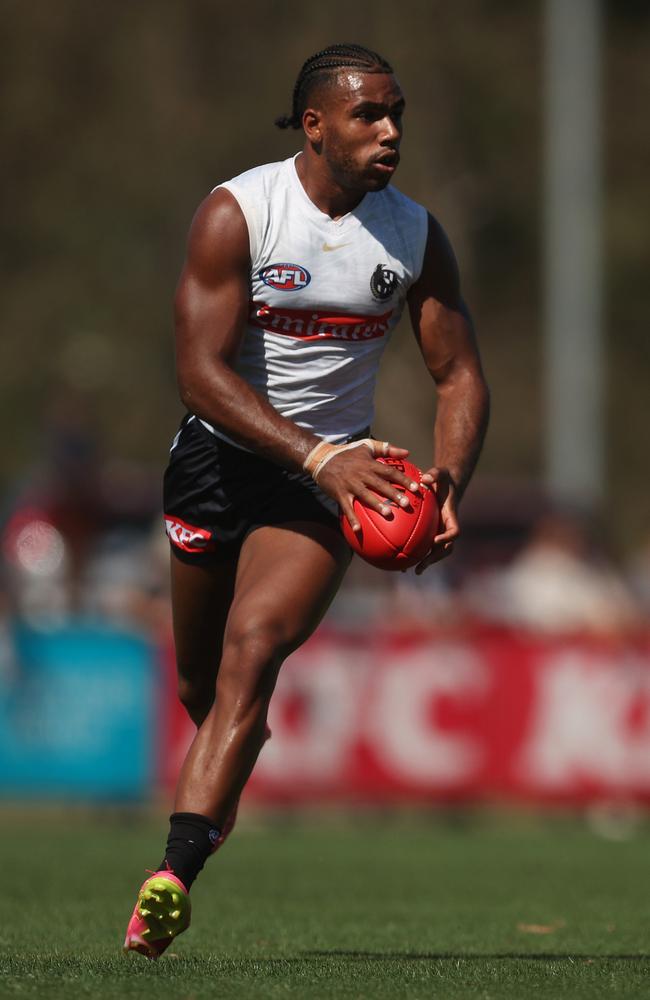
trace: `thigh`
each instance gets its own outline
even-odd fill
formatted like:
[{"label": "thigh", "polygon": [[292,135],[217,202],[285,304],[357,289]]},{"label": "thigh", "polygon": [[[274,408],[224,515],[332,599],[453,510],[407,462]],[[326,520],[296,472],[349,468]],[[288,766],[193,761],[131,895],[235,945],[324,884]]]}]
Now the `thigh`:
[{"label": "thigh", "polygon": [[179,674],[187,681],[200,681],[204,684],[212,683],[216,676],[221,656],[225,626],[233,597],[237,567],[237,555],[215,564],[201,563],[195,565],[180,559],[171,550],[171,589],[174,638]]},{"label": "thigh", "polygon": [[226,626],[226,638],[232,638],[234,633],[263,631],[277,636],[278,644],[284,649],[285,655],[304,641],[320,621],[336,593],[351,559],[351,552],[340,532],[328,525],[309,521],[290,521],[282,524],[259,527],[249,534],[242,545],[237,572],[233,601]]}]

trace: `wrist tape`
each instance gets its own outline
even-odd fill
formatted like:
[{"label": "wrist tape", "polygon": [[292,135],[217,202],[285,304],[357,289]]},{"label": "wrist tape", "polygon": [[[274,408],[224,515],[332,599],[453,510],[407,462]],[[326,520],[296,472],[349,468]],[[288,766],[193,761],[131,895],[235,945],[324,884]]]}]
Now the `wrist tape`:
[{"label": "wrist tape", "polygon": [[303,470],[309,474],[317,484],[318,477],[327,463],[338,453],[361,446],[367,447],[372,455],[387,456],[389,451],[389,442],[381,442],[371,438],[365,438],[342,445],[338,445],[322,440],[309,452],[303,463]]}]

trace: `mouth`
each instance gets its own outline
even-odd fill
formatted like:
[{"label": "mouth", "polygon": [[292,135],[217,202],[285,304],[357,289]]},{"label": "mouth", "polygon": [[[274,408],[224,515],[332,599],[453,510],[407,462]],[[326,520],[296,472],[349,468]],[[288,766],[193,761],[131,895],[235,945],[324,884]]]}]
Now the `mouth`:
[{"label": "mouth", "polygon": [[400,154],[396,151],[392,151],[383,154],[372,162],[372,166],[381,171],[387,173],[393,173],[397,167],[400,161]]}]

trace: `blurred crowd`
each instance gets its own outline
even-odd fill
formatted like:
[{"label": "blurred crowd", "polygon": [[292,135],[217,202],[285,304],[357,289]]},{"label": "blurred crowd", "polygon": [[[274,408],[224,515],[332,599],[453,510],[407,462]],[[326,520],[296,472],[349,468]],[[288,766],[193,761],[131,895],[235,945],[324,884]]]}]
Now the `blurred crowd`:
[{"label": "blurred crowd", "polygon": [[[650,535],[639,544],[630,562],[616,561],[608,551],[607,530],[578,509],[560,508],[547,503],[535,489],[501,483],[490,484],[476,480],[462,510],[463,535],[453,556],[421,574],[381,572],[356,559],[329,613],[328,623],[345,630],[384,625],[399,628],[429,627],[455,631],[474,624],[492,624],[545,633],[582,633],[622,637],[645,631],[650,613]],[[134,464],[104,460],[92,432],[71,403],[58,402],[50,416],[42,458],[5,500],[1,530],[3,559],[0,617],[5,622],[18,618],[37,628],[52,629],[77,619],[107,622],[157,637],[169,628],[168,549],[160,506],[159,474]]]},{"label": "blurred crowd", "polygon": [[650,535],[628,562],[614,558],[607,545],[607,534],[584,510],[550,503],[538,490],[510,484],[488,484],[477,478],[461,511],[461,535],[452,557],[435,565],[418,576],[413,569],[403,573],[376,573],[357,559],[332,610],[349,624],[365,618],[403,628],[422,627],[456,631],[475,626],[502,626],[544,635],[575,634],[626,638],[645,633],[650,622]]}]

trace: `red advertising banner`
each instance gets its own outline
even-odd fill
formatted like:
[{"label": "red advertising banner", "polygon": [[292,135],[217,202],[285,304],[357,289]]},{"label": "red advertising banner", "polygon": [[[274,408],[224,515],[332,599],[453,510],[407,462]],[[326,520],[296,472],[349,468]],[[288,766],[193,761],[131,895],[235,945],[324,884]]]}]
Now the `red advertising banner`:
[{"label": "red advertising banner", "polygon": [[[264,748],[247,789],[247,797],[264,803],[438,801],[478,798],[583,801],[612,796],[650,798],[650,641],[634,644],[605,643],[576,638],[546,639],[505,631],[482,632],[469,637],[392,633],[357,637],[320,631],[283,666],[268,718],[274,735]],[[191,726],[184,719],[170,692],[167,733],[173,735],[166,779],[172,783],[191,736]]]}]

